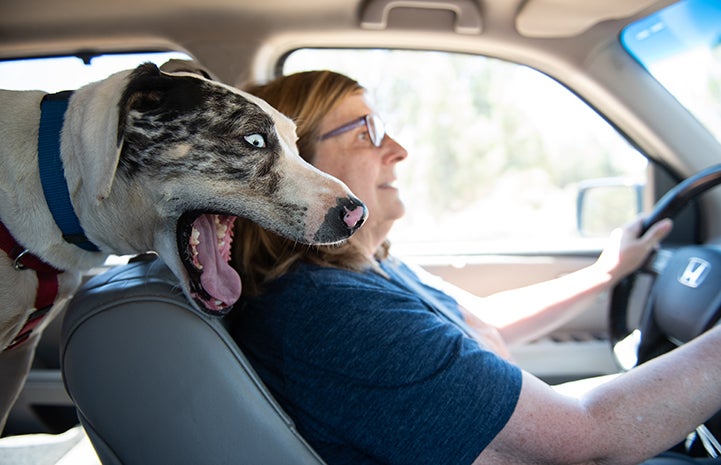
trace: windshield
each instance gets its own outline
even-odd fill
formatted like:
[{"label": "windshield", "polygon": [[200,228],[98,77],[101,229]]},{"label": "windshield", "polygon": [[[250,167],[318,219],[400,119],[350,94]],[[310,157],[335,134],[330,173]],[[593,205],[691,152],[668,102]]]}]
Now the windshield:
[{"label": "windshield", "polygon": [[682,104],[721,142],[721,3],[717,0],[683,0],[650,16],[631,24],[622,32],[621,41],[626,50],[633,56]]}]

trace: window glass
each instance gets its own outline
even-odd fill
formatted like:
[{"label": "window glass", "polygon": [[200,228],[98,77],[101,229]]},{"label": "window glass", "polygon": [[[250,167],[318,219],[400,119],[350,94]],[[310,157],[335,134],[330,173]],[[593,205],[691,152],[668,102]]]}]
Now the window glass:
[{"label": "window glass", "polygon": [[[645,181],[646,160],[599,115],[559,83],[528,67],[485,57],[455,53],[395,50],[301,49],[289,55],[284,64],[283,73],[314,69],[332,69],[353,77],[369,90],[376,108],[386,122],[389,134],[406,147],[410,155],[397,169],[402,197],[407,207],[406,217],[394,226],[391,236],[396,253],[439,254],[595,249],[608,230],[630,219],[618,216],[618,209],[597,209],[599,218],[587,224],[606,223],[602,233],[591,237],[582,233],[577,212],[579,186],[626,186],[634,192],[626,196],[632,216],[636,210],[635,189]],[[605,210],[610,210],[607,218],[602,216]]]},{"label": "window glass", "polygon": [[625,28],[621,36],[623,46],[721,142],[721,3],[717,0],[683,0],[664,9]]},{"label": "window glass", "polygon": [[150,53],[129,53],[100,55],[87,58],[87,62],[77,56],[67,56],[0,61],[0,88],[11,90],[42,90],[48,92],[57,92],[65,90],[74,90],[88,83],[103,79],[114,73],[122,70],[134,68],[145,62],[152,62],[159,66],[171,59],[191,59],[187,54],[179,52],[152,52]]}]

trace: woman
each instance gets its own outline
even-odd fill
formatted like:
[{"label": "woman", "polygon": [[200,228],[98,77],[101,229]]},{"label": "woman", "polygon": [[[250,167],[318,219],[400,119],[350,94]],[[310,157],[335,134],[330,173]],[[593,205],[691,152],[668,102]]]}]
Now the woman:
[{"label": "woman", "polygon": [[[531,339],[573,317],[588,301],[638,267],[672,225],[661,221],[638,240],[639,221],[618,232],[594,265],[559,279],[482,299],[462,296],[463,306],[448,294],[423,283],[415,273],[388,253],[387,232],[405,211],[395,183],[395,166],[409,154],[385,132],[359,84],[337,73],[322,71],[295,74],[249,90],[297,121],[300,155],[318,168],[344,181],[370,210],[366,224],[346,243],[337,247],[307,247],[288,242],[247,222],[237,224],[234,261],[244,281],[244,304],[234,325],[234,335],[267,385],[295,421],[300,432],[329,464],[346,463],[512,464],[539,463],[637,463],[674,445],[721,406],[721,393],[708,385],[721,376],[721,364],[712,355],[721,348],[721,335],[714,330],[671,355],[599,387],[580,399],[567,398],[508,362],[507,344]],[[460,319],[472,328],[467,331],[453,321]],[[686,376],[689,385],[680,384],[679,378]]]}]

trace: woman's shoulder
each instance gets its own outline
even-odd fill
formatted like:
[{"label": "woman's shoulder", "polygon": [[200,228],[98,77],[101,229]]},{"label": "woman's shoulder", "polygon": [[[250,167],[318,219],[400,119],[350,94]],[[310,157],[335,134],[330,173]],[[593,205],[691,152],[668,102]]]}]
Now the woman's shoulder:
[{"label": "woman's shoulder", "polygon": [[380,304],[396,293],[392,284],[384,277],[371,270],[361,272],[306,263],[301,263],[292,270],[268,284],[261,295],[244,298],[245,308],[261,311],[265,314],[280,313],[295,321],[303,321],[332,318],[353,313],[359,309],[368,307],[370,300]]},{"label": "woman's shoulder", "polygon": [[[272,282],[262,295],[251,299],[253,307],[262,309],[266,314],[270,310],[284,314],[287,326],[303,326],[305,330],[317,324],[329,327],[343,327],[342,333],[354,328],[359,331],[368,331],[374,327],[385,329],[390,325],[399,324],[404,327],[422,323],[425,319],[416,319],[419,313],[428,315],[428,310],[421,300],[414,294],[399,286],[376,270],[356,271],[302,263],[292,271]],[[355,323],[348,327],[349,322]]]},{"label": "woman's shoulder", "polygon": [[269,287],[270,292],[296,287],[300,287],[310,290],[321,290],[325,293],[334,292],[362,291],[363,290],[378,291],[382,289],[388,289],[390,284],[386,278],[371,268],[361,271],[325,266],[321,266],[309,263],[301,263],[290,272],[274,281]]}]

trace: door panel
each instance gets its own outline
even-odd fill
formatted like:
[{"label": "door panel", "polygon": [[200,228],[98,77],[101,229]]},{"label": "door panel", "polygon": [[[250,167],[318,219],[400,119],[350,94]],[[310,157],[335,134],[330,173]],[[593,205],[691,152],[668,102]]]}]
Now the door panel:
[{"label": "door panel", "polygon": [[[603,293],[595,299],[584,312],[549,335],[531,343],[511,348],[515,363],[551,383],[555,383],[614,373],[618,370],[611,356],[610,346],[607,340],[607,318],[609,294]],[[516,255],[489,255],[444,263],[416,259],[415,262],[431,273],[441,277],[447,281],[479,296],[483,296],[556,278],[580,269],[593,263],[596,257],[575,255],[536,255],[532,256]]]}]

